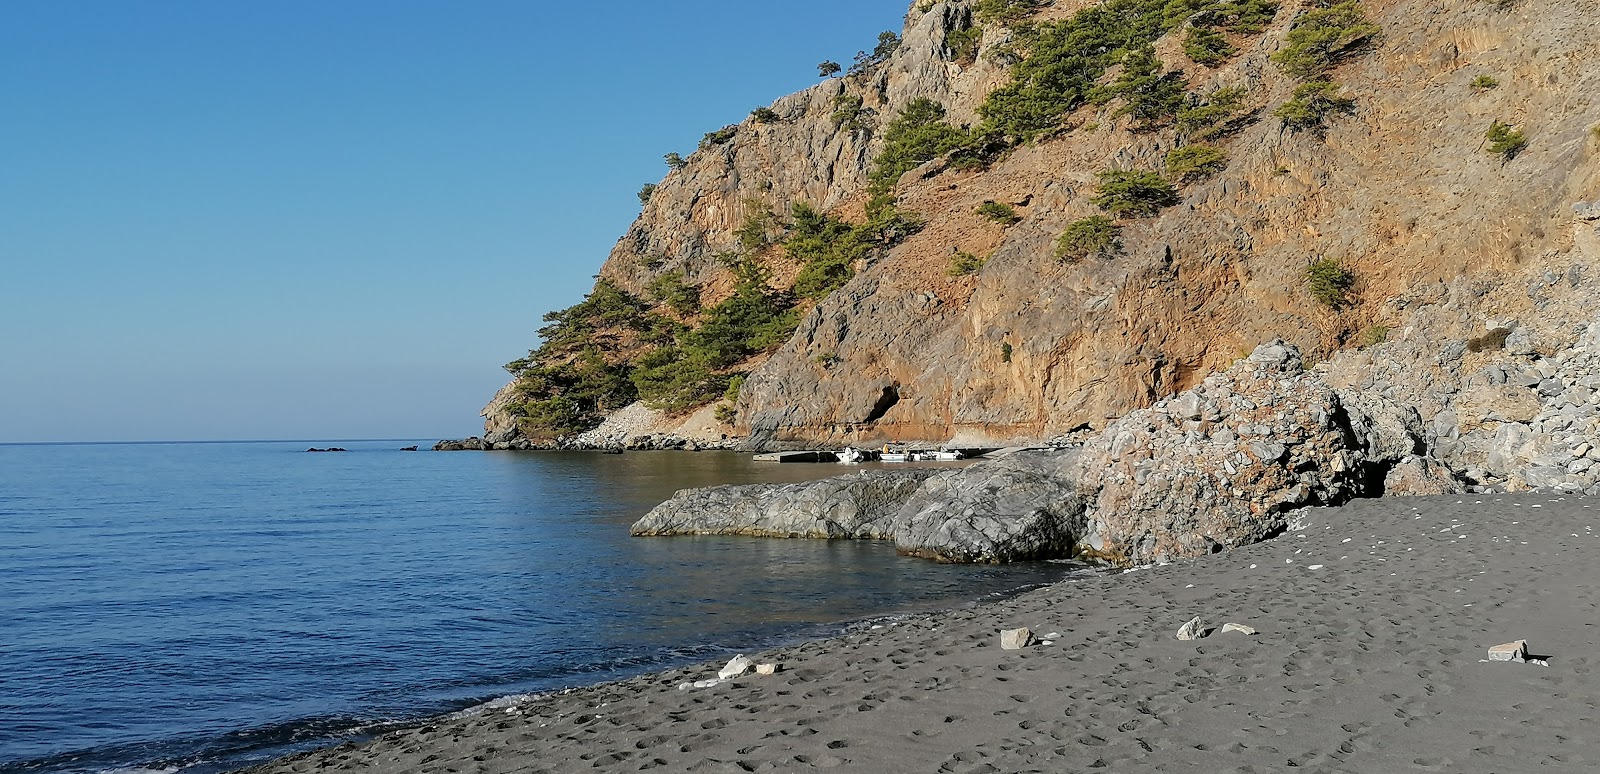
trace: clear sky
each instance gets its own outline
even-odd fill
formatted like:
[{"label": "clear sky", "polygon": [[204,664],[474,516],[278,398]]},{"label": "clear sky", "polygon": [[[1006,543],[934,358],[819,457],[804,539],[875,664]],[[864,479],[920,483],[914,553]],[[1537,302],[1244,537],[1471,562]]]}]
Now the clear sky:
[{"label": "clear sky", "polygon": [[638,213],[637,190],[664,175],[663,153],[693,151],[701,135],[816,80],[815,63],[829,58],[846,64],[884,29],[899,31],[907,0],[623,2],[339,0],[103,2],[79,0],[6,0],[0,11],[0,441],[457,437],[481,432],[477,411],[507,378],[499,366],[534,347],[542,313],[578,302],[611,247]]}]

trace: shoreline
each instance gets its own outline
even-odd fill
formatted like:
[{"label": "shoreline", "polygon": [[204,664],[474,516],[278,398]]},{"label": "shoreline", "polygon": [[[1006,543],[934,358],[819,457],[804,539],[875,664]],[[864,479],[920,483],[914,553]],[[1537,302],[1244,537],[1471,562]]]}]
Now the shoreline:
[{"label": "shoreline", "polygon": [[[1600,545],[1600,507],[1586,498],[1548,494],[1383,498],[1304,511],[1283,537],[1214,555],[1100,578],[1065,581],[998,602],[908,617],[883,627],[746,654],[784,667],[776,676],[746,675],[709,688],[680,690],[680,684],[713,677],[721,664],[704,664],[530,697],[245,769],[253,774],[312,771],[777,771],[835,767],[848,771],[1058,771],[1062,765],[1265,771],[1297,766],[1326,771],[1472,770],[1521,771],[1600,760],[1600,743],[1584,739],[1600,684],[1589,668],[1599,635],[1591,624],[1600,570],[1584,557]],[[1550,666],[1482,662],[1489,646],[1523,638]],[[1258,629],[1256,636],[1220,632],[1191,643],[1174,639],[1177,628],[1196,614],[1212,627],[1235,621]],[[1019,626],[1061,635],[1053,643],[1010,652],[999,648],[999,631]]]}]

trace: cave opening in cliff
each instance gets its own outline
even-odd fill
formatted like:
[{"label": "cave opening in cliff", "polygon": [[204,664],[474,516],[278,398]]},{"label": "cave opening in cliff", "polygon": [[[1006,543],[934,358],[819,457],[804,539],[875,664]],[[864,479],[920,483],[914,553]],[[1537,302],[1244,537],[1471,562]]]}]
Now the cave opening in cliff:
[{"label": "cave opening in cliff", "polygon": [[895,383],[884,388],[873,408],[863,422],[871,423],[879,420],[900,401],[899,384]]}]

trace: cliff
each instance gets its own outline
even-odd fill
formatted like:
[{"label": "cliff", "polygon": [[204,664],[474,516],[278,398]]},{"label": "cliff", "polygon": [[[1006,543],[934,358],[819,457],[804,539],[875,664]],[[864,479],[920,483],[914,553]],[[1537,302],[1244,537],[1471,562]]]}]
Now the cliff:
[{"label": "cliff", "polygon": [[[1264,341],[1282,337],[1317,359],[1335,358],[1341,380],[1411,398],[1440,438],[1482,465],[1488,443],[1461,442],[1454,399],[1492,358],[1538,355],[1477,347],[1464,365],[1439,353],[1503,327],[1543,341],[1546,356],[1573,343],[1592,315],[1595,228],[1572,205],[1600,198],[1600,2],[1371,0],[1326,8],[1313,3],[1197,3],[1113,53],[1089,92],[1026,131],[995,121],[996,89],[1026,97],[1052,35],[1082,21],[1095,4],[947,1],[913,6],[898,46],[851,73],[781,99],[747,121],[714,133],[662,181],[601,269],[601,283],[651,306],[678,328],[601,336],[604,364],[624,370],[663,350],[652,368],[692,350],[658,342],[705,324],[707,309],[752,287],[740,267],[759,263],[762,281],[799,316],[776,340],[709,367],[722,380],[695,393],[713,404],[731,374],[743,375],[714,420],[703,410],[688,429],[711,438],[750,436],[758,444],[832,444],[911,440],[986,445],[1045,439],[1116,417],[1197,384]],[[872,229],[859,239],[838,287],[810,297],[794,292],[817,263],[794,245],[796,204]],[[900,118],[928,99],[944,108],[941,125],[972,129],[969,140],[883,185]],[[1373,29],[1350,34],[1309,70],[1286,58],[1308,18],[1353,7]],[[1106,210],[1106,170],[1151,171],[1173,183],[1173,195],[1148,213]],[[526,369],[486,412],[489,431],[504,439],[531,431],[526,405],[552,393],[551,379],[528,379]],[[1082,254],[1060,250],[1063,233],[1098,215],[1114,226],[1111,240]],[[1195,30],[1218,34],[1232,52],[1209,66],[1195,62]],[[701,303],[674,310],[661,298],[664,276],[696,288]],[[1172,152],[1187,147],[1215,152],[1204,170],[1178,170]],[[1141,114],[1141,99],[1159,97],[1164,83],[1183,90],[1166,114]],[[1318,97],[1306,88],[1330,83],[1314,123],[1282,108]],[[1491,153],[1485,130],[1501,123],[1525,146]],[[1313,264],[1334,273],[1333,291],[1307,286]],[[1152,39],[1155,67],[1140,81],[1139,42]],[[523,363],[576,362],[572,346]],[[883,227],[886,187],[898,222]],[[1259,24],[1240,19],[1240,7],[1262,12]],[[621,389],[606,395],[616,404],[638,396]],[[1140,0],[1114,0],[1109,5],[1137,11]],[[593,401],[598,416],[622,407]]]}]

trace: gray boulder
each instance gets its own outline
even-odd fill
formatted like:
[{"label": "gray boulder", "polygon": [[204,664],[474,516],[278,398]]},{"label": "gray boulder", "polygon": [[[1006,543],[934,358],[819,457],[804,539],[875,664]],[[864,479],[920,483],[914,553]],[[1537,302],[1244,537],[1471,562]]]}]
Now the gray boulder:
[{"label": "gray boulder", "polygon": [[682,490],[644,516],[630,528],[634,536],[695,535],[737,535],[798,538],[847,538],[891,540],[895,538],[895,518],[902,506],[923,482],[938,471],[931,469],[910,469],[891,471],[863,471],[858,474],[802,483],[734,485]]},{"label": "gray boulder", "polygon": [[1084,503],[1073,483],[1064,476],[1064,466],[1077,452],[1026,452],[929,477],[901,509],[896,520],[894,539],[900,553],[948,562],[1001,562],[1062,557],[1073,553],[1075,535],[1082,531]]}]

